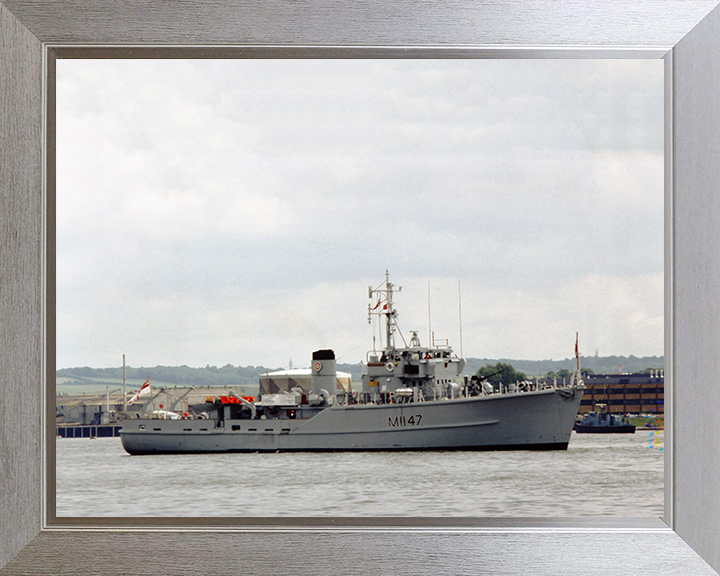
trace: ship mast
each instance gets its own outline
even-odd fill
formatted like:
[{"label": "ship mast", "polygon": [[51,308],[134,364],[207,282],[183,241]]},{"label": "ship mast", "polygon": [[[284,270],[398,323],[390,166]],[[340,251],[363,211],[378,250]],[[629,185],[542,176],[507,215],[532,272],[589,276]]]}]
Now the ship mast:
[{"label": "ship mast", "polygon": [[389,277],[389,272],[387,269],[385,282],[378,287],[374,289],[370,286],[368,291],[370,299],[374,301],[374,296],[377,296],[377,301],[373,307],[372,303],[368,305],[368,323],[370,323],[372,315],[385,316],[385,323],[386,333],[384,350],[389,351],[395,349],[394,334],[397,326],[396,324],[397,312],[393,306],[393,293],[396,288],[398,292],[403,288],[390,282]]}]

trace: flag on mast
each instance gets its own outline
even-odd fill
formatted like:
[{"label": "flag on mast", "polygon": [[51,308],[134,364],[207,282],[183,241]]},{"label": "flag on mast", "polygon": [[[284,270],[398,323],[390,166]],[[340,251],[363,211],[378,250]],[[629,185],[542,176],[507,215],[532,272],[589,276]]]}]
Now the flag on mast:
[{"label": "flag on mast", "polygon": [[575,352],[576,358],[577,370],[579,373],[579,358],[578,339],[578,334],[576,331],[576,339]]},{"label": "flag on mast", "polygon": [[145,382],[140,389],[128,402],[128,404],[132,404],[132,403],[140,398],[140,397],[150,395],[152,392],[151,386],[149,377]]}]

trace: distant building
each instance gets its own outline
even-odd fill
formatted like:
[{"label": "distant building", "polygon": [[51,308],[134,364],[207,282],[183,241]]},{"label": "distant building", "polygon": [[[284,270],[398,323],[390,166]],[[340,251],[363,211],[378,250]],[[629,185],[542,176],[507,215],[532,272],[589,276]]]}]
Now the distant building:
[{"label": "distant building", "polygon": [[76,395],[70,396],[56,397],[56,425],[66,424],[89,425],[101,425],[116,421],[117,417],[123,409],[122,396],[114,395],[98,395],[94,396]]},{"label": "distant building", "polygon": [[[110,424],[117,422],[124,417],[135,417],[147,410],[154,410],[161,407],[168,408],[175,405],[179,397],[185,398],[184,392],[189,391],[189,388],[175,388],[171,389],[159,388],[152,397],[142,399],[124,407],[122,394],[111,394],[56,396],[56,425],[73,425],[94,426]],[[176,411],[183,411],[188,409],[187,398],[175,407]],[[228,394],[223,388],[207,388],[217,394]],[[194,396],[202,396],[208,392],[199,389]]]},{"label": "distant building", "polygon": [[[312,374],[310,368],[306,369],[297,369],[277,371],[260,375],[259,382],[259,395],[266,394],[274,394],[291,391],[295,387],[301,387],[307,394],[311,389]],[[337,390],[343,390],[347,392],[351,390],[352,375],[348,373],[337,371]],[[333,389],[330,393],[336,393]]]},{"label": "distant building", "polygon": [[638,414],[643,413],[664,414],[664,375],[662,370],[655,370],[648,374],[591,374],[583,379],[586,387],[579,410],[580,414],[595,410],[596,403],[606,404],[609,412]]}]

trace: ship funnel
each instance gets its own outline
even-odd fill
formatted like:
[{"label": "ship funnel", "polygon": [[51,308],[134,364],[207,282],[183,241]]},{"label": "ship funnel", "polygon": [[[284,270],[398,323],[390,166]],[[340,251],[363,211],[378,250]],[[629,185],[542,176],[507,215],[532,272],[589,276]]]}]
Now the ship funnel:
[{"label": "ship funnel", "polygon": [[325,390],[334,395],[337,387],[336,361],[333,350],[327,349],[313,352],[312,358],[311,383],[311,393],[316,394],[320,394],[320,390]]}]

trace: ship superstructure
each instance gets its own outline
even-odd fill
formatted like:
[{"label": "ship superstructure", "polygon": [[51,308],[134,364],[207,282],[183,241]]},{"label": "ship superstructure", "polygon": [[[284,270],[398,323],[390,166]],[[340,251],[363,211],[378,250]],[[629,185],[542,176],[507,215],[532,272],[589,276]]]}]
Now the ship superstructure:
[{"label": "ship superstructure", "polygon": [[394,308],[393,297],[395,286],[389,279],[389,275],[386,270],[386,281],[377,288],[369,287],[368,323],[374,315],[382,319],[385,327],[385,344],[381,353],[375,350],[368,352],[362,376],[362,393],[361,402],[386,403],[390,402],[404,403],[414,403],[448,398],[454,399],[464,394],[467,398],[477,386],[471,386],[469,380],[460,376],[466,364],[465,360],[457,357],[449,345],[422,347],[417,332],[411,332],[410,342],[406,346],[396,347],[397,319],[398,311]]}]

